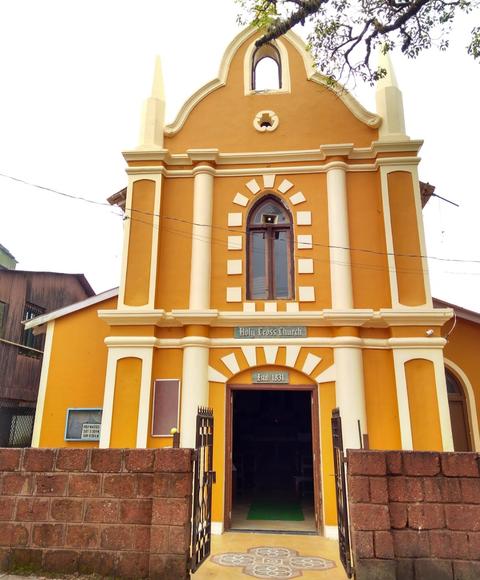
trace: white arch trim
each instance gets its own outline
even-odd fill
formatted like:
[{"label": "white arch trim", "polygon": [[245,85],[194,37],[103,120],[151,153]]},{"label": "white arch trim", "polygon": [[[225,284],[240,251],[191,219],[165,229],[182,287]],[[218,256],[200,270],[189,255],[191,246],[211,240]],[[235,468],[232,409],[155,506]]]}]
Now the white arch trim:
[{"label": "white arch trim", "polygon": [[138,416],[136,443],[137,448],[147,448],[148,427],[148,423],[150,404],[150,392],[153,357],[153,347],[134,348],[114,347],[109,347],[108,352],[102,419],[99,444],[99,448],[109,448],[111,435],[117,366],[118,361],[125,358],[134,358],[142,360]]},{"label": "white arch trim", "polygon": [[[232,60],[237,51],[246,40],[258,32],[257,28],[249,27],[238,34],[228,46],[223,56],[217,78],[207,83],[193,94],[183,105],[173,123],[166,126],[164,132],[165,136],[172,136],[180,131],[189,115],[196,105],[212,92],[226,85],[228,74]],[[303,40],[292,31],[288,31],[282,38],[290,42],[303,58],[307,79],[322,85],[336,94],[355,117],[367,125],[373,128],[379,127],[382,120],[380,116],[367,110],[340,84],[333,87],[327,84],[325,77],[315,70],[312,59]]]},{"label": "white arch trim", "polygon": [[472,386],[465,372],[454,362],[444,357],[444,360],[446,368],[452,371],[458,378],[462,384],[466,393],[466,399],[470,432],[472,436],[474,451],[480,451],[480,433],[474,391]]}]

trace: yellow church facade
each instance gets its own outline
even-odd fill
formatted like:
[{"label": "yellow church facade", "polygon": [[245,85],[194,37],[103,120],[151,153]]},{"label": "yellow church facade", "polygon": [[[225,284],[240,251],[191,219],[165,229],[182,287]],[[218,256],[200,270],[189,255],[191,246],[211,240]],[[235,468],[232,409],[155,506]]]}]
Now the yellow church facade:
[{"label": "yellow church facade", "polygon": [[[417,170],[421,143],[405,134],[401,94],[388,61],[389,74],[377,86],[377,113],[369,113],[343,89],[333,88],[315,71],[302,42],[292,32],[261,49],[255,47],[258,31],[246,30],[233,40],[223,58],[218,79],[204,86],[187,101],[173,124],[165,125],[162,77],[157,64],[152,95],[145,103],[140,146],[124,154],[127,164],[123,265],[119,288],[28,323],[46,328],[47,338],[32,445],[41,447],[82,446],[154,448],[173,445],[169,428],[178,427],[181,447],[194,447],[197,406],[212,407],[215,419],[212,522],[214,533],[237,527],[244,503],[275,488],[280,502],[290,493],[309,506],[312,530],[332,535],[336,520],[331,433],[332,409],[340,408],[345,448],[451,450],[455,447],[445,366],[445,329],[453,314],[448,306],[434,308],[429,285]],[[469,381],[462,408],[470,448],[478,450],[479,372],[471,365],[470,379],[453,361],[450,370],[463,386]],[[279,76],[274,88],[259,90],[257,74],[265,57],[274,63]],[[240,525],[256,527],[254,517],[246,516]]]}]

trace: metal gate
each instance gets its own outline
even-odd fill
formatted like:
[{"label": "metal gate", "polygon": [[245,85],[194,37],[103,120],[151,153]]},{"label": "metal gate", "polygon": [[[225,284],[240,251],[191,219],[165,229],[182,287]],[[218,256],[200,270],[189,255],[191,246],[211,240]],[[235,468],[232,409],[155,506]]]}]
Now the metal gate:
[{"label": "metal gate", "polygon": [[336,497],[338,524],[339,548],[339,556],[348,577],[351,578],[353,574],[350,544],[348,510],[346,491],[345,464],[345,458],[343,450],[342,424],[339,409],[337,408],[332,411],[332,429],[334,460]]},{"label": "metal gate", "polygon": [[195,572],[210,554],[211,544],[211,519],[212,485],[215,481],[215,474],[213,470],[213,444],[214,422],[212,409],[199,407],[196,422],[196,440],[193,495],[192,540],[191,571]]}]

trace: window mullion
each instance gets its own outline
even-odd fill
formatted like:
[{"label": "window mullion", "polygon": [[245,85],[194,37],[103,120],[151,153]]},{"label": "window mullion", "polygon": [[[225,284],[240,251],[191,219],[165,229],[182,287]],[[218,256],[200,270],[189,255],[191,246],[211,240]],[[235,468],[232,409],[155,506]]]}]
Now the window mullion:
[{"label": "window mullion", "polygon": [[273,228],[267,228],[266,231],[267,240],[266,249],[267,247],[266,258],[267,261],[266,266],[267,279],[268,287],[268,299],[275,299],[274,288],[274,274],[273,263],[274,259],[273,244]]}]

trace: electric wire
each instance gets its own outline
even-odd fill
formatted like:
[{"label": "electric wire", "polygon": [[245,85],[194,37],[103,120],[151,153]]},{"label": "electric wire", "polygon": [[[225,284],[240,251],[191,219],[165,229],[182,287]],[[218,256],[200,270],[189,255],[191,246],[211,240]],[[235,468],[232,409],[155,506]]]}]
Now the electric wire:
[{"label": "electric wire", "polygon": [[[445,258],[444,257],[410,253],[400,253],[376,250],[365,248],[359,248],[321,243],[312,241],[312,246],[334,249],[338,249],[353,252],[361,252],[370,254],[406,258],[415,258],[445,262],[473,264],[480,264],[480,259]],[[247,235],[247,231],[234,226],[227,227],[214,224],[210,225],[198,223],[193,221],[171,216],[162,215],[154,212],[150,212],[133,208],[128,208],[124,216],[114,211],[109,212],[124,219],[134,219],[127,212],[133,212],[152,217],[184,223],[193,226],[217,229],[243,235]],[[108,202],[102,202],[81,196],[70,194],[45,186],[39,185],[29,181],[0,172],[0,176],[17,182],[74,200],[85,202],[94,205],[112,208],[112,205]],[[152,225],[150,222],[143,222]]]}]

